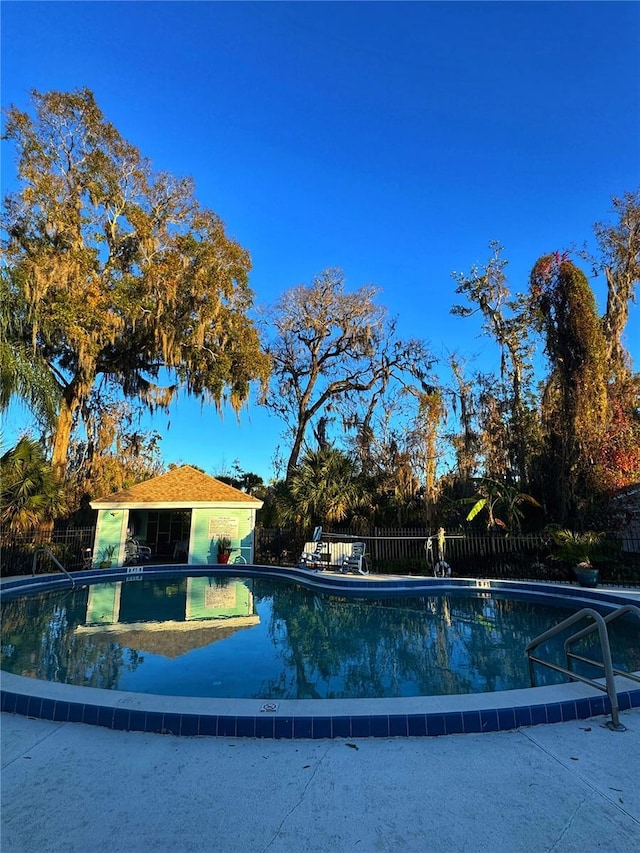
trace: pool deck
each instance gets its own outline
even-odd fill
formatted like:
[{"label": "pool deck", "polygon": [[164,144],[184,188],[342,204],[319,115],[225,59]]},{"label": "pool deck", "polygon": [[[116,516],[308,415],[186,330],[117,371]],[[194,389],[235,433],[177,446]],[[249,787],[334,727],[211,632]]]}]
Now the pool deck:
[{"label": "pool deck", "polygon": [[[635,853],[640,847],[640,708],[625,708],[619,716],[627,731],[615,732],[606,727],[609,715],[483,732],[427,737],[364,737],[355,732],[332,738],[295,736],[248,737],[176,735],[165,727],[159,731],[129,731],[3,712],[1,716],[1,853],[148,853],[200,853],[342,851],[501,853],[592,853]],[[507,691],[508,695],[416,698],[404,702],[438,702],[446,720],[454,717],[446,703],[454,702],[458,711],[477,714],[483,702],[530,705],[530,692]],[[577,704],[591,689],[587,685],[573,684],[536,689],[537,696],[545,694],[546,707],[564,706],[568,690]],[[146,697],[146,701],[174,703],[175,697]],[[14,677],[4,673],[4,688]]]},{"label": "pool deck", "polygon": [[407,851],[411,853],[543,853],[593,853],[635,853],[640,847],[640,709],[622,712],[626,732],[613,732],[604,726],[605,717],[491,733],[456,735],[435,738],[300,740],[188,737],[130,732],[2,714],[2,853],[148,853],[211,853],[273,853]]},{"label": "pool deck", "polygon": [[[607,696],[600,690],[578,682],[489,693],[380,699],[268,700],[166,696],[116,691],[54,683],[2,672],[1,711],[57,722],[81,722],[120,730],[188,736],[202,735],[296,739],[355,738],[486,733],[525,726],[592,718],[609,710]],[[460,578],[453,580],[403,576],[347,575],[290,568],[243,567],[232,568],[232,573],[256,573],[293,580],[327,591],[363,592],[378,595],[383,591],[407,593],[416,590],[471,589],[482,594],[494,592],[533,594],[538,598],[565,596],[584,607],[593,604],[594,597],[614,607],[638,600],[632,591],[615,588],[584,589],[571,585],[492,581]],[[169,576],[177,571],[177,566],[148,566],[77,573],[74,577],[80,584],[99,580],[138,580],[144,576]],[[6,579],[1,590],[66,587],[70,581],[61,574]],[[616,685],[620,710],[640,707],[639,683],[618,676]],[[182,572],[198,570],[181,566]]]}]

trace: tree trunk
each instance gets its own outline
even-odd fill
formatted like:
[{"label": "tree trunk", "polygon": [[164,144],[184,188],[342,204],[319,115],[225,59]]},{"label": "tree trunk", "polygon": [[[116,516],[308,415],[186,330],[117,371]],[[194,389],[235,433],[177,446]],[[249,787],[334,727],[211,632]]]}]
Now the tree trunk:
[{"label": "tree trunk", "polygon": [[63,482],[65,477],[68,458],[68,453],[71,437],[74,413],[79,405],[79,396],[68,387],[63,394],[55,429],[51,462],[53,470],[59,482]]},{"label": "tree trunk", "polygon": [[295,433],[294,440],[287,465],[285,481],[287,485],[290,485],[293,474],[297,466],[300,453],[302,449],[303,441],[308,419],[304,419],[304,421],[298,421],[298,425]]},{"label": "tree trunk", "polygon": [[622,343],[622,336],[628,321],[629,309],[629,300],[633,298],[633,285],[622,275],[616,277],[611,269],[605,268],[608,290],[606,313],[603,319],[603,325],[606,341],[606,355],[611,375],[618,377],[625,376],[629,371],[630,360],[627,352]]}]

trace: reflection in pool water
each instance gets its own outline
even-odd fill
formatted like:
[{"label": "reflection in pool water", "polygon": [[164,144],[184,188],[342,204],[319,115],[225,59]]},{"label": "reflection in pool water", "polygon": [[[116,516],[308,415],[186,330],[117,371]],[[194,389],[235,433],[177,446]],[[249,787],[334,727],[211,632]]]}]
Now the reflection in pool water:
[{"label": "reflection in pool water", "polygon": [[[20,675],[78,685],[166,695],[277,699],[372,698],[488,692],[530,686],[524,647],[533,638],[574,611],[533,600],[465,591],[407,597],[361,598],[321,594],[291,582],[260,578],[181,577],[170,579],[104,583],[69,591],[54,590],[3,602],[2,668]],[[628,671],[640,669],[637,625],[620,620],[611,634],[614,665]],[[538,685],[563,681],[561,676],[542,668],[537,674]],[[554,640],[546,655],[561,663],[563,635]],[[592,635],[583,646],[595,658],[599,657],[597,638]],[[599,676],[600,672],[584,670],[585,674]]]}]

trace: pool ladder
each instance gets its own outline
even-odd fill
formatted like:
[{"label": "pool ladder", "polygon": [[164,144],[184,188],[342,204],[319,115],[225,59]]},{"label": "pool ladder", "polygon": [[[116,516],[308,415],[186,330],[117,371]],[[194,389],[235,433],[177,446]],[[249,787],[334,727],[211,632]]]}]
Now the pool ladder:
[{"label": "pool ladder", "polygon": [[42,553],[46,553],[57,567],[68,577],[71,582],[72,588],[75,588],[75,581],[73,577],[57,559],[53,553],[47,547],[40,547],[34,551],[32,566],[32,576],[35,576],[38,556]]},{"label": "pool ladder", "polygon": [[[579,680],[607,693],[610,703],[612,720],[606,725],[614,731],[626,731],[625,727],[619,722],[619,709],[615,681],[615,676],[621,676],[640,683],[640,678],[635,674],[615,669],[612,663],[608,626],[616,619],[628,613],[640,618],[640,607],[633,605],[625,605],[604,616],[591,608],[584,608],[556,625],[537,637],[527,645],[525,651],[528,657],[531,686],[535,686],[534,664],[537,663],[569,676],[570,680]],[[584,619],[592,619],[593,622],[568,638],[564,644],[566,668],[537,657],[533,653],[540,645],[567,628]],[[571,649],[575,643],[597,630],[599,634],[603,660],[600,662],[576,653]],[[575,673],[572,669],[572,661],[580,661],[605,670],[605,684]]]}]

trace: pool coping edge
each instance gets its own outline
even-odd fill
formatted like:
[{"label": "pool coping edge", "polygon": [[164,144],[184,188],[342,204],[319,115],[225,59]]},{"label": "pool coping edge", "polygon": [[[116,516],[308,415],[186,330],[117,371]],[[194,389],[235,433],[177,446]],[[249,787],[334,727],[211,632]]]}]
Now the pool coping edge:
[{"label": "pool coping edge", "polygon": [[[1,711],[63,722],[80,722],[120,730],[153,732],[186,736],[198,735],[243,737],[304,738],[430,736],[509,730],[524,726],[587,719],[611,713],[608,695],[580,682],[489,693],[387,699],[301,700],[219,699],[132,693],[46,682],[2,671],[0,689]],[[232,566],[223,573],[239,576],[260,572],[266,576],[295,579],[330,591],[361,591],[435,589],[469,587],[478,591],[517,591],[568,597],[589,603],[596,599],[612,605],[637,600],[639,592],[618,589],[592,590],[542,582],[420,578],[412,576],[350,576],[285,567]],[[73,576],[78,583],[177,573],[207,574],[217,567],[179,565],[149,566],[79,572]],[[5,578],[0,585],[0,593],[18,593],[29,588],[52,588],[70,583],[66,576],[57,574]],[[616,683],[620,712],[640,707],[640,690],[633,681],[618,676]]]}]

